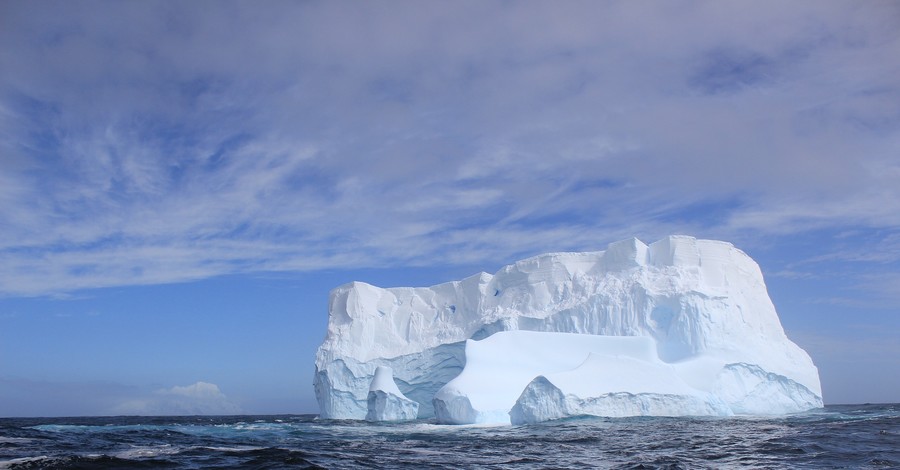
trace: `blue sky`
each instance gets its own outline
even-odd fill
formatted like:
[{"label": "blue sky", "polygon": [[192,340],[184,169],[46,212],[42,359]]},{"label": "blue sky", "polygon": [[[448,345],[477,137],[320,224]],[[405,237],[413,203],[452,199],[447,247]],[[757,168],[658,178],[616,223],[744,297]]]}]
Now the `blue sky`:
[{"label": "blue sky", "polygon": [[900,402],[900,165],[900,7],[894,2],[389,2],[4,2],[0,6],[0,349],[0,416],[185,412],[316,412],[312,391],[313,352],[325,334],[328,290],[353,279],[384,286],[432,285],[548,251],[601,250],[610,242],[636,235],[647,243],[672,233],[730,241],[758,260],[788,335],[811,353],[821,372],[826,403]]}]

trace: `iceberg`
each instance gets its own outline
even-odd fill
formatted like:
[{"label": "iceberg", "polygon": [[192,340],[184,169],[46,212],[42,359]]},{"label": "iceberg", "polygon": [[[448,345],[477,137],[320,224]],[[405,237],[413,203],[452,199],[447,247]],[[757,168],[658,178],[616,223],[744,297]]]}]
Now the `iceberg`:
[{"label": "iceberg", "polygon": [[635,238],[612,243],[604,251],[539,255],[504,267],[494,274],[480,273],[468,278],[429,287],[379,288],[359,281],[340,286],[330,293],[328,332],[316,355],[315,390],[322,418],[393,420],[435,417],[440,423],[529,423],[571,416],[784,414],[823,406],[818,372],[808,354],[786,337],[756,262],[730,243],[673,235],[648,245]]},{"label": "iceberg", "polygon": [[416,419],[418,411],[418,403],[404,396],[395,383],[391,368],[384,366],[378,366],[375,371],[369,390],[367,398],[367,421],[402,421]]}]

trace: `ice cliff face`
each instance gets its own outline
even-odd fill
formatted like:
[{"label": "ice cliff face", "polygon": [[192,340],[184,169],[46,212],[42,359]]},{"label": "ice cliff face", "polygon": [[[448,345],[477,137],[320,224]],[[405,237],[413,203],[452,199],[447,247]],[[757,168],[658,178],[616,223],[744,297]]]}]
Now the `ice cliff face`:
[{"label": "ice cliff face", "polygon": [[[358,281],[332,290],[327,337],[317,352],[315,386],[322,418],[363,419],[368,415],[370,386],[378,366],[391,367],[399,392],[418,404],[419,418],[437,415],[441,422],[530,422],[576,414],[679,414],[782,413],[822,406],[818,372],[807,354],[786,338],[755,261],[729,243],[674,236],[646,245],[635,238],[611,244],[603,252],[559,253],[536,256],[505,267],[493,276],[485,273],[432,287],[381,289]],[[521,370],[528,350],[543,344],[552,349],[556,343],[551,334],[529,339],[527,348],[489,346],[505,340],[497,332],[518,331],[589,335],[585,348],[571,351],[547,366]],[[610,377],[625,364],[642,377],[668,377],[664,379],[623,383],[616,389],[577,379],[593,372]],[[506,363],[479,370],[484,355],[506,356]],[[504,381],[497,377],[519,371],[522,378]],[[508,384],[492,390],[490,383]]]}]

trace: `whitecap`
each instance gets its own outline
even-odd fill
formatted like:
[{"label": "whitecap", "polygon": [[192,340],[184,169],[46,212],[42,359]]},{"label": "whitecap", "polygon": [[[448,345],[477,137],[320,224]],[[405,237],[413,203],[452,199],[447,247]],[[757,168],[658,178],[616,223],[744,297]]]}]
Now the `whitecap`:
[{"label": "whitecap", "polygon": [[13,444],[23,444],[28,443],[33,441],[33,439],[24,438],[6,437],[0,436],[0,444],[6,444],[4,443]]},{"label": "whitecap", "polygon": [[[34,464],[39,462],[44,463],[48,463],[55,459],[53,459],[48,456],[37,456],[35,457],[29,457],[19,458],[8,460],[0,460],[0,469],[8,469],[14,466],[19,466],[27,464]],[[27,465],[30,467],[31,465]]]},{"label": "whitecap", "polygon": [[173,455],[181,453],[182,449],[176,446],[172,446],[171,444],[163,444],[165,445],[153,446],[135,446],[131,449],[119,452],[114,455],[115,457],[128,460],[152,458],[164,455]]}]

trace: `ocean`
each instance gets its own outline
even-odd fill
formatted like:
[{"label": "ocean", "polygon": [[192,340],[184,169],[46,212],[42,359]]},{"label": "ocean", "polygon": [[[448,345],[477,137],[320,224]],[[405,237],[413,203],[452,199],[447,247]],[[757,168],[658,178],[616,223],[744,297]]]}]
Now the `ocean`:
[{"label": "ocean", "polygon": [[831,406],[806,413],[776,418],[606,418],[584,417],[524,426],[446,426],[427,421],[389,424],[320,420],[311,415],[208,417],[134,417],[0,418],[0,469],[194,468],[198,469],[359,468],[467,468],[504,469],[547,468],[660,469],[781,468],[900,468],[900,404]]}]

